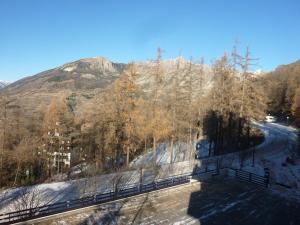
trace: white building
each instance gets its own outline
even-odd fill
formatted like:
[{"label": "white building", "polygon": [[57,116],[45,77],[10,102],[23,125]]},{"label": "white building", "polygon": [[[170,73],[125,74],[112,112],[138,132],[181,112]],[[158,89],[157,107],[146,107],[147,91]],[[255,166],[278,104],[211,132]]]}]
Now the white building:
[{"label": "white building", "polygon": [[58,168],[66,167],[70,167],[71,159],[71,154],[69,151],[68,153],[62,152],[54,152],[52,153],[48,152],[48,155],[51,156],[51,162],[53,167],[60,167]]},{"label": "white building", "polygon": [[265,121],[268,122],[273,123],[271,122],[276,122],[276,118],[274,116],[268,115],[267,117],[266,115]]}]

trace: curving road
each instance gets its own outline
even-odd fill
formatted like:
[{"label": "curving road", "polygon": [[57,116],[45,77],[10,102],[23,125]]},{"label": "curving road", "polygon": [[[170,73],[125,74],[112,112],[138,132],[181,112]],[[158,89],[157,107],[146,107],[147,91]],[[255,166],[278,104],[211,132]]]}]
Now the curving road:
[{"label": "curving road", "polygon": [[[296,130],[290,127],[280,125],[271,123],[262,124],[253,122],[253,125],[260,129],[265,133],[266,139],[261,145],[256,147],[255,156],[255,163],[253,168],[252,163],[252,154],[248,155],[245,160],[243,170],[249,171],[257,174],[264,175],[264,168],[269,168],[271,174],[272,190],[276,191],[284,195],[289,195],[289,197],[295,197],[300,199],[300,163],[298,159],[295,165],[288,164],[284,167],[282,164],[288,156],[292,157],[293,147],[296,143]],[[116,175],[119,176],[119,174],[109,174],[87,179],[82,179],[71,181],[37,185],[33,188],[38,189],[42,204],[51,203],[70,200],[94,192],[104,192],[111,189]],[[145,170],[143,174],[144,183],[151,182],[156,178],[161,178],[181,173],[187,173],[192,171],[194,164],[187,161],[176,163],[172,165],[161,165],[158,171],[149,170]],[[222,163],[227,166],[239,168],[240,164],[239,153],[232,153],[227,155],[198,160],[195,162],[201,170],[205,167],[211,167],[208,169],[215,169],[217,159],[222,158]],[[22,187],[17,189],[13,189],[0,193],[0,213],[4,213],[13,210],[16,200],[20,197],[19,193],[22,192]],[[138,182],[141,174],[139,170],[130,170],[122,173],[122,185],[126,186]],[[161,148],[159,152],[161,153],[161,158],[167,161],[169,152],[166,148]],[[149,153],[139,158],[141,162],[149,162]],[[283,188],[275,183],[280,183],[292,187],[289,189]],[[183,153],[179,150],[184,148],[178,148],[179,155]]]},{"label": "curving road", "polygon": [[[280,189],[281,192],[286,192],[293,191],[296,196],[300,194],[300,163],[299,158],[296,157],[297,135],[297,130],[294,128],[274,123],[267,123],[263,124],[257,123],[253,123],[256,127],[260,129],[264,132],[266,137],[265,142],[256,148],[255,155],[255,165],[256,166],[252,167],[252,156],[249,156],[247,159],[246,165],[244,169],[250,171],[262,174],[264,174],[264,168],[269,168],[270,172],[271,186],[275,190],[279,188],[280,185],[276,185],[276,183],[283,184],[289,186],[293,190]],[[287,157],[292,158],[296,162],[293,164],[286,162]]]}]

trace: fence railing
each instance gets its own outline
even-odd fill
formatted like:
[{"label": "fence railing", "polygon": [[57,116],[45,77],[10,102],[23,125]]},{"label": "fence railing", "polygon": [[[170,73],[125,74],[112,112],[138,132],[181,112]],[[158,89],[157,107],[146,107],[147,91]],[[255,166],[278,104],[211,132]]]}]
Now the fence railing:
[{"label": "fence railing", "polygon": [[228,175],[229,175],[233,176],[239,180],[247,182],[253,183],[260,186],[265,187],[267,188],[269,184],[269,178],[265,176],[258,175],[250,172],[238,169],[230,168],[226,168],[228,171]]},{"label": "fence railing", "polygon": [[153,191],[162,189],[190,182],[190,174],[182,174],[177,176],[173,176],[165,179],[158,179],[151,183],[145,184],[136,183],[129,186],[118,189],[115,191],[111,190],[105,193],[101,193],[89,196],[83,198],[75,199],[63,202],[59,202],[38,207],[32,208],[11,212],[4,214],[0,214],[0,224],[8,224],[25,221],[31,219],[37,218],[62,212],[66,212],[71,210],[94,205],[124,198]]},{"label": "fence railing", "polygon": [[108,202],[137,195],[178,185],[190,182],[192,176],[213,175],[219,174],[221,170],[226,170],[230,173],[236,178],[242,181],[250,182],[264,187],[268,187],[268,179],[265,177],[251,173],[249,172],[231,168],[225,168],[219,169],[217,168],[208,170],[207,166],[204,170],[199,169],[195,169],[192,173],[182,174],[175,176],[170,177],[163,179],[158,179],[151,183],[146,184],[136,183],[129,186],[119,188],[115,190],[111,190],[105,193],[100,193],[77,199],[75,199],[63,202],[59,202],[38,207],[11,212],[4,214],[0,214],[0,224],[9,224],[28,220],[42,217],[72,210],[85,207]]}]

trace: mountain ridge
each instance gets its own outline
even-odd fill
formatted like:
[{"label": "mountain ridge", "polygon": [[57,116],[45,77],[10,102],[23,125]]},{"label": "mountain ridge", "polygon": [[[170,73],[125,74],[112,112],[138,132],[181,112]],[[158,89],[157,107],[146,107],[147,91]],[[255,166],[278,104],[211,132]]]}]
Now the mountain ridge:
[{"label": "mountain ridge", "polygon": [[11,83],[6,81],[0,80],[0,89],[4,88],[10,84]]},{"label": "mountain ridge", "polygon": [[[42,118],[45,111],[52,100],[57,99],[62,97],[66,99],[73,113],[78,115],[83,114],[88,109],[92,108],[97,98],[103,98],[101,93],[105,93],[120,76],[128,64],[113,62],[103,57],[94,57],[81,59],[63,64],[59,66],[21,79],[9,85],[3,90],[11,100],[11,105],[15,105],[22,109],[23,117],[34,118]],[[181,84],[185,83],[189,61],[182,58],[174,58],[176,59],[163,60],[161,64],[163,68],[164,78],[164,90],[167,94],[172,88],[173,79],[175,74],[179,79]],[[153,73],[156,65],[155,60],[135,63],[139,74],[138,82],[144,94],[150,93],[153,88]],[[193,74],[196,75],[201,68],[199,64],[193,64]],[[210,76],[206,76],[207,79],[204,79],[204,83],[209,88]],[[206,66],[206,72],[209,72],[208,67]],[[27,121],[30,125],[30,120]],[[180,64],[179,68],[176,66]],[[17,107],[11,107],[12,109]],[[9,112],[12,114],[15,112]]]}]

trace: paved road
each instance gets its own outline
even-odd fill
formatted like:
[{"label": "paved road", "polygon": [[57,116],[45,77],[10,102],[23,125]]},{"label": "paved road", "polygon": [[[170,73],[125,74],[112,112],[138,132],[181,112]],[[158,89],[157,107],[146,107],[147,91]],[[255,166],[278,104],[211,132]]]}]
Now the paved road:
[{"label": "paved road", "polygon": [[50,219],[30,224],[100,224],[140,224],[144,225],[149,224],[165,225],[170,224],[185,224],[199,224],[203,225],[214,224],[248,225],[259,224],[263,225],[276,224],[281,225],[300,224],[300,214],[299,216],[300,204],[289,202],[277,196],[270,194],[270,192],[247,183],[242,183],[229,179],[225,180],[219,178],[191,185],[187,185],[167,191],[149,194],[130,199],[124,200],[95,207],[91,209],[83,209],[79,212],[66,214]]},{"label": "paved road", "polygon": [[[288,152],[288,141],[293,144],[295,135],[293,130],[287,127],[274,124],[257,124],[257,126],[264,130],[267,135],[266,140],[257,150],[256,153],[255,167],[252,167],[252,159],[251,154],[248,158],[243,169],[246,170],[263,175],[264,173],[263,168],[268,166],[271,170],[271,174],[273,182],[285,183],[290,186],[295,187],[294,189],[288,191],[291,197],[300,197],[300,162],[294,166],[281,167],[281,164],[289,153]],[[77,198],[81,196],[83,192],[89,193],[95,191],[95,189],[100,192],[111,189],[114,177],[114,174],[110,174],[97,177],[94,179],[83,179],[75,181],[37,185],[45,202],[52,201],[52,202],[65,201],[73,198]],[[175,174],[189,172],[193,170],[193,165],[191,168],[189,162],[182,162],[174,164],[171,168],[167,165],[161,166],[157,173],[154,171],[144,171],[144,182],[147,183],[152,181],[155,177],[161,178]],[[0,211],[3,212],[9,211],[11,205],[13,206],[14,199],[19,190],[15,189],[10,191],[7,195],[0,195]],[[138,182],[140,174],[138,170],[124,172],[123,175],[124,185],[126,185]],[[210,169],[214,168],[217,156],[212,158],[197,162],[204,167],[208,164],[203,161],[209,162]],[[227,160],[228,166],[236,165],[239,169],[239,160],[238,153],[228,154],[231,155],[235,155],[233,161]],[[279,190],[279,192],[285,193],[287,190]],[[95,188],[95,184],[97,184],[97,188]]]},{"label": "paved road", "polygon": [[[292,186],[297,181],[298,178],[294,176],[296,173],[296,176],[300,176],[300,165],[299,160],[296,159],[295,165],[287,164],[287,166],[281,166],[286,160],[287,157],[293,157],[293,150],[296,146],[296,130],[290,127],[283,126],[278,124],[267,123],[263,125],[257,125],[266,133],[266,142],[261,145],[257,150],[255,156],[255,166],[258,172],[262,173],[264,167],[270,168],[271,172],[271,177],[274,182],[283,182],[287,183]],[[252,157],[250,156],[248,160],[252,163]],[[300,189],[300,182],[298,185]],[[292,174],[294,170],[295,174]]]}]

